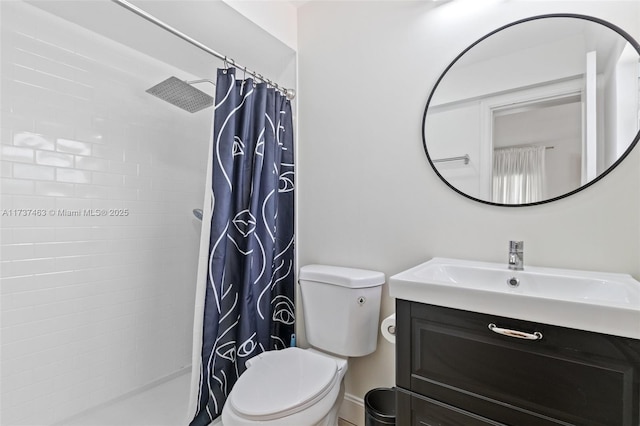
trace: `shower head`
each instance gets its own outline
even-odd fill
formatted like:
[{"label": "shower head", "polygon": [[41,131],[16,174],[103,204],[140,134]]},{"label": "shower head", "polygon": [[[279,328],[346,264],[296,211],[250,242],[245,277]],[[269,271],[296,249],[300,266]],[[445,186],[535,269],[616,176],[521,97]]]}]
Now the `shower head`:
[{"label": "shower head", "polygon": [[189,112],[194,113],[208,107],[213,106],[213,98],[207,94],[192,86],[191,83],[208,82],[212,82],[208,80],[199,80],[190,82],[181,80],[175,77],[171,77],[146,90],[146,92]]}]

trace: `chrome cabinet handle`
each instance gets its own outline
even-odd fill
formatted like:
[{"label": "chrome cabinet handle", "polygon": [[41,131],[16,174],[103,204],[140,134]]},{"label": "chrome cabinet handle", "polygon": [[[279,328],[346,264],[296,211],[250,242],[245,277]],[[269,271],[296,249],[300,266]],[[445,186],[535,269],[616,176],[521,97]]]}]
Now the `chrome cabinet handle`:
[{"label": "chrome cabinet handle", "polygon": [[543,336],[541,332],[529,333],[515,330],[500,328],[491,322],[488,326],[489,329],[495,333],[511,337],[529,340],[540,340]]}]

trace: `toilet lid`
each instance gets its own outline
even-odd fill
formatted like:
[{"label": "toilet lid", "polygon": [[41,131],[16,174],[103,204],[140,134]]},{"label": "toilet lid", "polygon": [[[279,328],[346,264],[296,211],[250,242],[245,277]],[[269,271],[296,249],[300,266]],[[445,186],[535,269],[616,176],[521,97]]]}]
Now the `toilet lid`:
[{"label": "toilet lid", "polygon": [[236,383],[227,401],[237,413],[249,419],[271,420],[290,415],[305,409],[324,397],[331,389],[337,373],[337,364],[333,359],[298,348],[288,348],[283,350],[264,352],[258,359],[254,359],[252,365],[244,372]]}]

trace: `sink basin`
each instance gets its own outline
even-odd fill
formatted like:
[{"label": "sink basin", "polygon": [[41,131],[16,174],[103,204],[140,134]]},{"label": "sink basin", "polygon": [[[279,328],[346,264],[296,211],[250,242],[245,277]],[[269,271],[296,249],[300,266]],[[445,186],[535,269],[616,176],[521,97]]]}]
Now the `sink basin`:
[{"label": "sink basin", "polygon": [[390,295],[395,298],[489,314],[632,338],[640,339],[640,283],[628,274],[606,273],[525,266],[524,271],[512,271],[504,264],[441,258],[434,258],[429,261],[390,277]]}]

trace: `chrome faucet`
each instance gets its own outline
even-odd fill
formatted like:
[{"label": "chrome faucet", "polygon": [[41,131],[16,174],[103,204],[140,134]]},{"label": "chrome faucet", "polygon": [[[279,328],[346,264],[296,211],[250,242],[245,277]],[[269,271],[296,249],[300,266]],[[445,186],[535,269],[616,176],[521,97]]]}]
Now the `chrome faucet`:
[{"label": "chrome faucet", "polygon": [[509,241],[509,249],[508,268],[512,270],[524,270],[524,241]]}]

